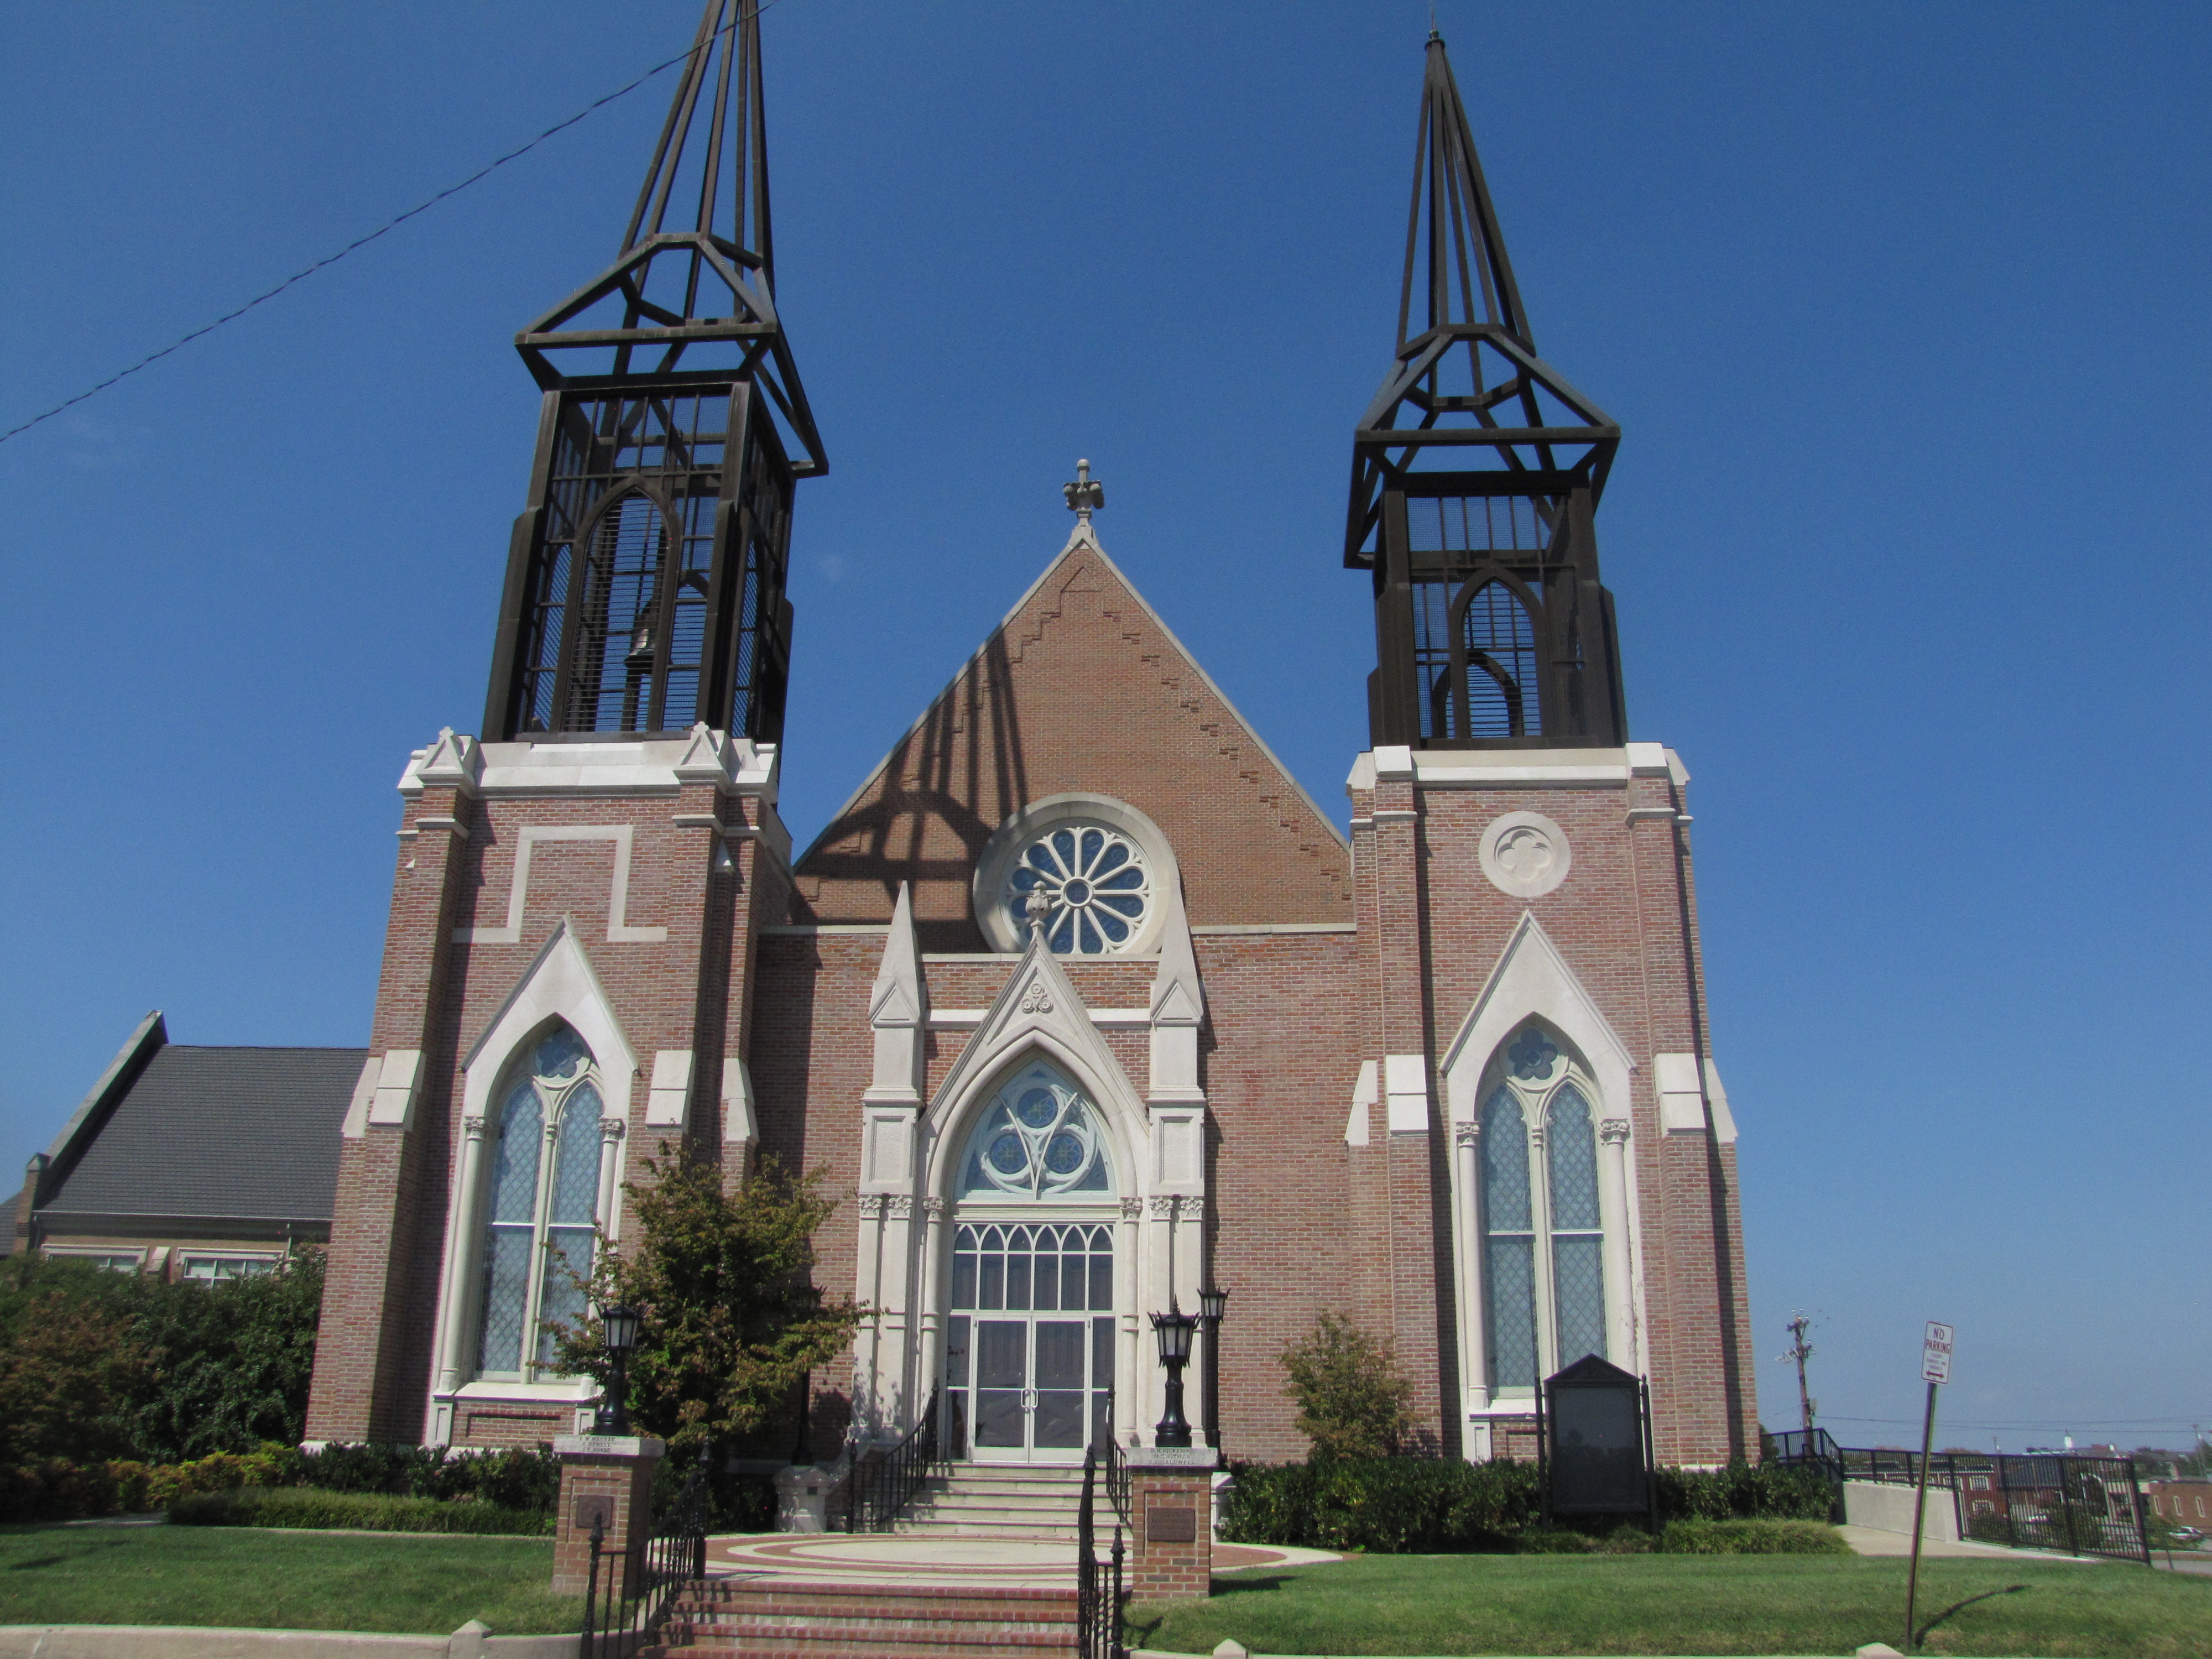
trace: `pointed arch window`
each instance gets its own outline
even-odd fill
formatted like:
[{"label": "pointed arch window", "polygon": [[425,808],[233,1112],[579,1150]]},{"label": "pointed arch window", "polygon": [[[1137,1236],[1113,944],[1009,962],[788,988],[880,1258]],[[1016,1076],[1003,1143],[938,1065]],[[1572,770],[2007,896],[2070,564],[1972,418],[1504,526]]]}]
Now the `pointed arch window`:
[{"label": "pointed arch window", "polygon": [[1455,603],[1454,736],[1464,738],[1522,737],[1541,732],[1536,634],[1528,604],[1504,580],[1470,582]]},{"label": "pointed arch window", "polygon": [[1589,1354],[1622,1361],[1608,1352],[1607,1297],[1626,1295],[1626,1286],[1608,1284],[1592,1079],[1578,1060],[1542,1026],[1531,1022],[1508,1041],[1492,1066],[1492,1082],[1480,1116],[1480,1205],[1486,1381],[1491,1391],[1529,1389],[1540,1378]]},{"label": "pointed arch window", "polygon": [[590,1273],[598,1237],[603,1097],[593,1054],[574,1029],[562,1023],[539,1040],[516,1066],[496,1097],[495,1139],[488,1164],[477,1370],[483,1376],[528,1380],[551,1367],[554,1345],[548,1322],[579,1319],[585,1310],[584,1292],[576,1281]]}]

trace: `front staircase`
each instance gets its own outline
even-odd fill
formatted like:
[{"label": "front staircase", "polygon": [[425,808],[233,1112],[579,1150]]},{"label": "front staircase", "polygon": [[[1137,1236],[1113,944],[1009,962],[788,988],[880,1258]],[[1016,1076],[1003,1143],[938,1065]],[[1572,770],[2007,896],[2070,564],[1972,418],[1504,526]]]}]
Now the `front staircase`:
[{"label": "front staircase", "polygon": [[1077,1543],[1083,1479],[1081,1468],[963,1463],[939,1466],[895,1520],[893,1530],[900,1534],[1054,1540],[1073,1547]]},{"label": "front staircase", "polygon": [[663,1652],[671,1659],[986,1659],[986,1656],[1068,1656],[1077,1650],[1078,1607],[1075,1589],[934,1588],[915,1584],[806,1585],[776,1580],[720,1579],[690,1585],[682,1592],[663,1634]]}]

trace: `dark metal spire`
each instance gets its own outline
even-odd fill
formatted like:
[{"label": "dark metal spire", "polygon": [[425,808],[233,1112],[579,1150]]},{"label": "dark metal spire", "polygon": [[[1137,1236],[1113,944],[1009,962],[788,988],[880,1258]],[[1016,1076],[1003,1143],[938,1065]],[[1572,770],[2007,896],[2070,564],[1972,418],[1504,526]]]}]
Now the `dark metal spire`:
[{"label": "dark metal spire", "polygon": [[1620,744],[1627,732],[1611,599],[1601,584],[1593,514],[1620,437],[1618,426],[1536,355],[1532,332],[1441,35],[1428,37],[1394,364],[1356,428],[1344,562],[1372,573],[1378,664],[1370,684],[1370,731],[1376,744],[1446,748]]},{"label": "dark metal spire", "polygon": [[777,314],[757,0],[707,0],[696,36],[612,266],[518,335],[516,345],[538,383],[548,388],[641,375],[659,381],[735,374],[759,384],[774,403],[791,439],[793,474],[801,478],[827,471],[826,456]]},{"label": "dark metal spire", "polygon": [[487,738],[682,732],[698,723],[769,744],[781,738],[794,618],[786,592],[795,482],[826,472],[828,461],[775,307],[757,0],[708,0],[613,265],[516,337],[517,347],[544,393],[529,504],[514,528],[484,721]]},{"label": "dark metal spire", "polygon": [[1536,355],[1531,330],[1442,38],[1433,31],[1428,40],[1394,366],[1358,426],[1346,549],[1347,567],[1373,567],[1381,499],[1393,480],[1415,471],[1478,468],[1522,474],[1528,494],[1549,497],[1579,484],[1600,494],[1619,438],[1618,425]]},{"label": "dark metal spire", "polygon": [[[1433,27],[1426,45],[1423,96],[1399,320],[1398,341],[1401,349],[1409,341],[1418,271],[1426,302],[1419,332],[1449,324],[1483,321],[1504,327],[1533,354],[1534,345],[1443,39]],[[1474,284],[1479,283],[1483,308],[1480,317],[1474,311]]]}]

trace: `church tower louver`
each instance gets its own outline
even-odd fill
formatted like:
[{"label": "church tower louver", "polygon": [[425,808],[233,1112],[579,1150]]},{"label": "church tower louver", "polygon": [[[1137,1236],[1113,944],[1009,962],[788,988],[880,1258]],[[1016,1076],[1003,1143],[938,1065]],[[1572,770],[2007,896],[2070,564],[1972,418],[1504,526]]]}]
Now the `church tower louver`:
[{"label": "church tower louver", "polygon": [[1683,763],[1668,747],[1628,740],[1612,600],[1600,578],[1594,522],[1619,429],[1539,356],[1441,39],[1428,41],[1395,357],[1356,432],[1344,562],[1370,574],[1377,644],[1370,742],[1346,777],[1349,825],[1310,798],[1104,550],[1103,485],[1079,463],[1067,540],[807,848],[795,853],[775,807],[792,611],[783,595],[793,488],[826,464],[775,306],[758,26],[749,0],[711,0],[615,265],[517,337],[544,395],[535,463],[511,543],[482,740],[448,731],[410,757],[371,1048],[345,1121],[308,1435],[317,1439],[518,1445],[584,1430],[596,1396],[555,1366],[546,1322],[582,1313],[569,1272],[635,1242],[629,1187],[679,1144],[738,1177],[761,1152],[848,1197],[814,1238],[816,1282],[875,1310],[848,1355],[813,1373],[813,1445],[865,1456],[930,1425],[944,1465],[992,1483],[1076,1480],[1096,1436],[1154,1449],[1166,1401],[1149,1316],[1231,1298],[1197,1352],[1220,1386],[1198,1427],[1237,1459],[1304,1456],[1279,1357],[1330,1312],[1386,1338],[1410,1382],[1414,1447],[1472,1459],[1531,1454],[1540,1379],[1595,1358],[1648,1383],[1659,1461],[1709,1466],[1757,1449],[1732,1116],[1709,1041]]}]

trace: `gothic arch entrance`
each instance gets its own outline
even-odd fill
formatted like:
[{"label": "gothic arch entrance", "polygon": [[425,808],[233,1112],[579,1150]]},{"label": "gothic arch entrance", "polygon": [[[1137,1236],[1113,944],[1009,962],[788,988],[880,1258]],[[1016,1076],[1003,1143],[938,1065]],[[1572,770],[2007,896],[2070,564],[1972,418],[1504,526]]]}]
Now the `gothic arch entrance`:
[{"label": "gothic arch entrance", "polygon": [[1108,1430],[1116,1352],[1115,1224],[1121,1211],[1109,1131],[1096,1107],[1062,1071],[1042,1059],[1019,1066],[979,1113],[956,1169],[953,1186],[952,1247],[942,1380],[953,1454],[981,1462],[1079,1463],[1094,1433]]}]

